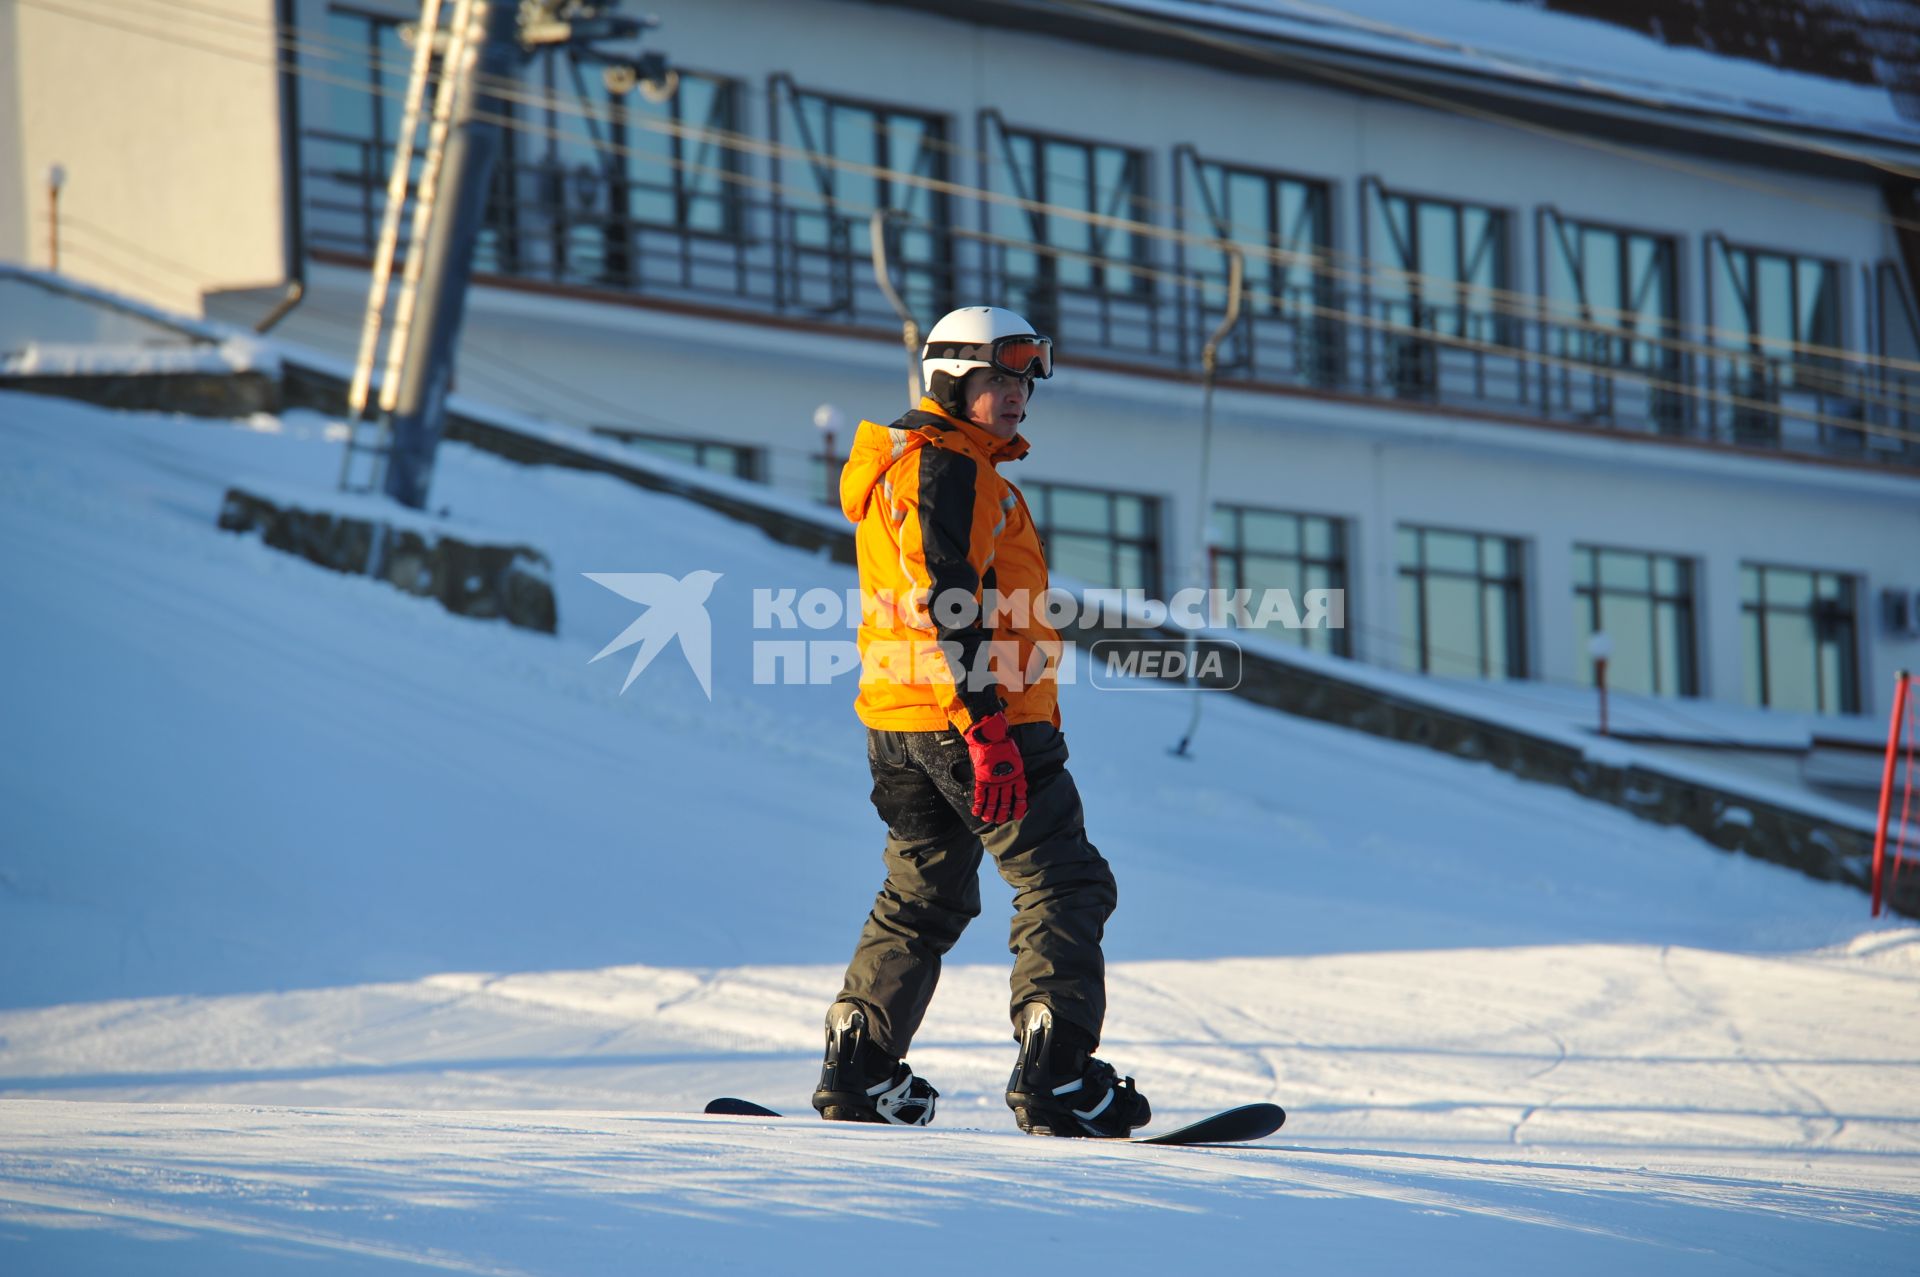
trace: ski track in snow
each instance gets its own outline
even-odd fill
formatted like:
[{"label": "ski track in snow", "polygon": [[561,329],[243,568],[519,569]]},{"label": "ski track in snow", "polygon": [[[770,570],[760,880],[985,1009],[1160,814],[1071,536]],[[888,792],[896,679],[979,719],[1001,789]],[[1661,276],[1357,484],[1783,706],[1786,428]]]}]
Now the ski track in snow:
[{"label": "ski track in snow", "polygon": [[[326,490],[339,459],[317,416],[235,427],[0,395],[0,656],[14,672],[4,721],[25,725],[0,781],[0,1273],[837,1273],[879,1253],[918,1273],[981,1273],[1021,1256],[1113,1273],[1182,1271],[1198,1253],[1229,1271],[1911,1274],[1920,1222],[1920,929],[1866,923],[1863,898],[1482,767],[1225,702],[1209,702],[1197,764],[1167,759],[1187,702],[1065,688],[1065,717],[1093,833],[1120,876],[1104,1052],[1153,1098],[1158,1130],[1232,1104],[1271,1098],[1291,1115],[1275,1138],[1238,1149],[1163,1149],[1020,1137],[1000,1096],[1012,1055],[1006,1024],[1005,892],[988,875],[984,913],[955,951],[912,1061],[943,1090],[931,1131],[836,1128],[810,1117],[821,1019],[879,870],[849,688],[754,687],[746,645],[752,586],[846,589],[850,573],[703,512],[596,476],[515,467],[452,445],[443,450],[435,499],[552,555],[563,631],[551,639],[475,622],[212,530],[227,477]],[[587,660],[633,617],[580,572],[717,568],[713,702],[670,651],[622,698],[620,663]],[[695,1116],[718,1093],[759,1099],[796,1116],[776,1121]]]}]

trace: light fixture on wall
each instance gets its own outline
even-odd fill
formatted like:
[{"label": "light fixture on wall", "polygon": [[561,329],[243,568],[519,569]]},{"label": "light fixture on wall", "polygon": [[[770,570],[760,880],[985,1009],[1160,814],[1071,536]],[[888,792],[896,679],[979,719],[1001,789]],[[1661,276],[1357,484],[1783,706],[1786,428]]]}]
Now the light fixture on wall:
[{"label": "light fixture on wall", "polygon": [[1887,587],[1880,591],[1880,611],[1882,632],[1891,637],[1908,638],[1920,636],[1920,593],[1900,587]]},{"label": "light fixture on wall", "polygon": [[813,424],[821,432],[824,479],[824,499],[829,504],[836,504],[838,493],[838,476],[834,467],[837,460],[836,438],[845,421],[844,415],[834,404],[822,403],[815,410],[812,417]]},{"label": "light fixture on wall", "polygon": [[670,101],[677,92],[680,81],[679,72],[668,64],[664,55],[657,52],[648,52],[633,60],[609,62],[602,70],[603,81],[609,93],[617,97],[624,96],[637,88],[643,98],[651,103],[660,104]]}]

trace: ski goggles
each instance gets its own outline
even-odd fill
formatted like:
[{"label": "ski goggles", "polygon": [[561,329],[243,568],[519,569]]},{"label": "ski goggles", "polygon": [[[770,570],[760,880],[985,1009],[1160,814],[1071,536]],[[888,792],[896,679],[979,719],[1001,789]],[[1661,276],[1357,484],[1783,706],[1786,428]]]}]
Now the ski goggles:
[{"label": "ski goggles", "polygon": [[1032,376],[1043,379],[1052,377],[1052,343],[1049,338],[1033,335],[1022,335],[997,338],[992,344],[989,362],[995,367],[1020,376]]},{"label": "ski goggles", "polygon": [[930,359],[948,359],[983,362],[1014,375],[1023,377],[1050,378],[1053,372],[1051,339],[1033,334],[999,337],[988,344],[953,342],[927,346],[926,357]]}]

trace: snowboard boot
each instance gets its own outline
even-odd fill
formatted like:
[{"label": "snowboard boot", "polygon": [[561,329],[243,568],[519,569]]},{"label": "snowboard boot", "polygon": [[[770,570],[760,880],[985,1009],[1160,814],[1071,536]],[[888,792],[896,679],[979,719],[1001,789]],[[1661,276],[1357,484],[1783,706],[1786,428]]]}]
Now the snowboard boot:
[{"label": "snowboard boot", "polygon": [[866,1014],[858,1004],[844,1001],[833,1004],[827,1016],[826,1049],[819,1085],[811,1102],[825,1120],[924,1126],[933,1120],[938,1093],[926,1080],[914,1075],[904,1061],[883,1053],[868,1037]]},{"label": "snowboard boot", "polygon": [[1054,1018],[1050,1008],[1038,1002],[1023,1006],[1015,1019],[1019,1053],[1005,1096],[1020,1128],[1028,1134],[1123,1139],[1151,1120],[1150,1104],[1136,1089],[1132,1077],[1118,1078],[1113,1066],[1092,1057],[1093,1039],[1076,1025]]}]

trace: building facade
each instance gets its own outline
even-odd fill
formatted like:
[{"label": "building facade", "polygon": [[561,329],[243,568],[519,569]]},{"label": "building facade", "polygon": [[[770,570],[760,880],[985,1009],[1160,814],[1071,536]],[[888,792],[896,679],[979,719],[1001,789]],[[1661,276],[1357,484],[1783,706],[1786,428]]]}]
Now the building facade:
[{"label": "building facade", "polygon": [[[669,55],[673,81],[616,94],[596,66],[541,54],[515,83],[457,371],[464,392],[760,482],[825,496],[837,465],[815,409],[888,421],[907,401],[900,324],[871,267],[870,220],[885,209],[893,277],[923,328],[954,304],[1006,304],[1055,337],[1060,370],[1036,395],[1021,483],[1064,576],[1163,595],[1185,585],[1346,589],[1348,629],[1274,633],[1334,656],[1445,676],[1586,683],[1592,634],[1609,635],[1613,685],[1643,694],[1831,714],[1879,713],[1896,670],[1920,658],[1920,352],[1907,237],[1920,208],[1893,169],[1920,161],[1920,128],[1844,109],[1867,100],[1783,74],[1777,111],[1595,88],[1593,84],[1193,16],[1197,5],[941,5],[844,0],[662,0],[648,46]],[[404,96],[415,5],[369,0],[75,2],[58,13],[11,0],[6,15],[24,103],[0,127],[22,159],[0,190],[0,253],[38,263],[46,229],[36,173],[61,162],[73,272],[242,323],[259,317],[295,275],[308,295],[275,334],[344,360],[354,350]],[[143,119],[138,78],[77,119],[54,108],[100,51],[171,67],[167,118]],[[1246,265],[1243,315],[1222,348],[1210,468],[1200,474],[1201,348],[1223,314],[1231,249]],[[140,179],[154,196],[127,191],[120,155],[132,147],[177,160]]]}]

